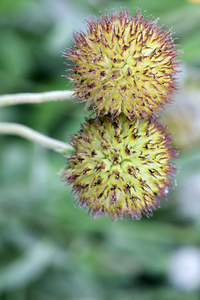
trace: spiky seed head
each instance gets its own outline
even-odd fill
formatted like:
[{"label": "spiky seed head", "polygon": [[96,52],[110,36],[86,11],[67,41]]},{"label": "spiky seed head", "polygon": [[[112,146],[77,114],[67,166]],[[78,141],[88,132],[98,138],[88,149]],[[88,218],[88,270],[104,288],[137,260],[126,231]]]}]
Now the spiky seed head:
[{"label": "spiky seed head", "polygon": [[93,216],[97,216],[107,213],[115,220],[129,215],[133,218],[140,219],[142,213],[149,216],[154,208],[160,204],[157,195],[164,198],[168,188],[172,186],[170,182],[175,169],[174,165],[170,160],[176,157],[176,150],[169,145],[170,141],[170,135],[164,133],[165,128],[156,121],[150,120],[139,120],[135,118],[130,121],[123,113],[119,117],[113,120],[106,117],[100,117],[96,119],[87,119],[80,131],[71,138],[71,144],[76,152],[67,161],[67,166],[63,177],[67,184],[72,184],[72,190],[79,205],[89,209]]},{"label": "spiky seed head", "polygon": [[78,32],[74,33],[74,46],[67,51],[64,55],[74,63],[68,71],[73,71],[73,75],[69,75],[75,87],[75,93],[79,101],[91,101],[91,105],[97,110],[98,117],[109,113],[114,117],[118,115],[122,112],[131,120],[134,116],[138,117],[155,115],[163,107],[171,101],[171,95],[176,89],[177,84],[176,80],[177,68],[179,64],[177,57],[180,51],[176,50],[173,39],[171,30],[165,31],[162,26],[157,24],[158,20],[153,20],[145,17],[137,10],[135,16],[131,19],[127,10],[121,9],[120,14],[113,12],[110,18],[107,12],[97,20],[91,19],[87,21],[87,32]]}]

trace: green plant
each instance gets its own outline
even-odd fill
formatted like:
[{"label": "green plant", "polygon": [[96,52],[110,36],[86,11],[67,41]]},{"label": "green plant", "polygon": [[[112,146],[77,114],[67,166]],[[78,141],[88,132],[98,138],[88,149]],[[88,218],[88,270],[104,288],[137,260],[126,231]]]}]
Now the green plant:
[{"label": "green plant", "polygon": [[46,146],[67,156],[67,166],[62,176],[68,184],[72,184],[77,202],[82,206],[88,207],[94,217],[107,212],[115,220],[129,214],[133,218],[140,218],[142,212],[148,216],[159,203],[158,196],[165,197],[168,187],[172,187],[171,178],[176,168],[170,159],[176,158],[176,150],[169,145],[171,140],[170,135],[164,133],[165,129],[156,119],[156,112],[171,101],[171,97],[176,88],[176,76],[178,72],[177,68],[179,64],[177,57],[181,51],[176,50],[170,31],[163,30],[161,25],[157,25],[157,20],[153,21],[136,11],[135,16],[131,19],[125,9],[121,9],[119,16],[115,12],[109,17],[107,12],[95,22],[92,18],[88,23],[88,32],[74,34],[75,45],[64,54],[76,64],[68,71],[74,71],[70,77],[75,87],[74,91],[61,91],[37,94],[7,95],[0,97],[0,106],[22,103],[38,103],[57,100],[65,100],[73,98],[80,102],[90,101],[87,105],[96,116],[93,118],[89,118],[78,133],[71,138],[71,145],[47,137],[19,124],[5,123],[0,123],[0,133],[17,134]]}]

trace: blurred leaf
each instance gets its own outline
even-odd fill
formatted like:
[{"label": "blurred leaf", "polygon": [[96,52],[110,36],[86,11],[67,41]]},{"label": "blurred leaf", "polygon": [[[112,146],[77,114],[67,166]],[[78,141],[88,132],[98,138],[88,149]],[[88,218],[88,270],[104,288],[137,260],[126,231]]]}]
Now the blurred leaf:
[{"label": "blurred leaf", "polygon": [[24,42],[22,38],[15,33],[15,34],[10,30],[6,31],[5,31],[0,34],[0,38],[3,42],[0,47],[1,47],[1,59],[0,63],[2,66],[4,70],[6,70],[16,76],[22,77],[26,75],[32,66],[32,60],[31,53],[29,49],[27,44]]},{"label": "blurred leaf", "polygon": [[46,268],[50,265],[57,250],[48,243],[44,241],[40,241],[30,249],[25,252],[21,258],[17,259],[11,264],[5,267],[0,270],[0,290],[20,289],[28,283],[32,282],[34,280],[43,273]]},{"label": "blurred leaf", "polygon": [[1,0],[0,3],[0,12],[2,13],[6,13],[11,12],[17,9],[21,9],[26,1],[24,0],[13,1],[11,0]]}]

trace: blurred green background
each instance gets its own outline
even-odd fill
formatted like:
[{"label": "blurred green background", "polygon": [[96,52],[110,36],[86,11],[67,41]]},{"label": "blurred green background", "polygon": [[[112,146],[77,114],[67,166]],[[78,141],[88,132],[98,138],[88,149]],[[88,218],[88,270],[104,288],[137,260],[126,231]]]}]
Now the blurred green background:
[{"label": "blurred green background", "polygon": [[[180,76],[180,92],[175,98],[175,103],[166,110],[163,121],[173,133],[174,143],[180,150],[178,165],[180,170],[176,177],[177,187],[168,194],[168,201],[161,200],[161,208],[155,211],[153,217],[148,220],[145,216],[139,221],[127,220],[112,222],[108,216],[94,220],[87,217],[87,211],[76,207],[70,194],[70,190],[60,178],[59,171],[65,164],[65,158],[58,154],[15,136],[0,136],[0,300],[133,300],[196,300],[200,298],[200,132],[200,3],[194,3],[184,0],[127,0],[123,1],[89,0],[0,0],[0,94],[28,92],[40,92],[70,88],[67,78],[63,77],[66,67],[61,52],[71,45],[72,34],[73,30],[84,29],[84,19],[92,15],[99,16],[99,11],[115,9],[119,11],[121,6],[130,9],[130,16],[134,15],[134,7],[147,10],[146,15],[152,14],[169,28],[173,27],[174,35],[184,52],[182,56],[184,73]],[[67,133],[76,133],[84,119],[84,105],[65,102],[24,105],[0,108],[0,120],[21,123],[52,137],[67,142],[68,138]]]}]

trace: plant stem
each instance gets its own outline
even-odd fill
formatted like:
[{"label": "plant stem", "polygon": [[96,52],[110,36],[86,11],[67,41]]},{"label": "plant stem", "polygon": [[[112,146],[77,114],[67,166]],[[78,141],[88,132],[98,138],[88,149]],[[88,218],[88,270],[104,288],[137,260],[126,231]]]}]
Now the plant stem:
[{"label": "plant stem", "polygon": [[68,151],[70,155],[73,150],[73,148],[68,144],[46,136],[23,125],[14,123],[0,122],[0,134],[4,134],[17,135],[37,143],[43,146],[51,149],[58,152],[67,154]]},{"label": "plant stem", "polygon": [[33,93],[13,94],[9,94],[0,96],[0,107],[3,106],[13,105],[27,103],[41,103],[45,102],[61,100],[60,101],[71,99],[75,98],[74,97],[74,92],[69,90],[65,90],[63,91],[54,91],[39,93]]}]

